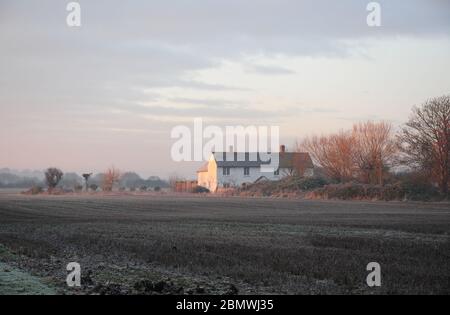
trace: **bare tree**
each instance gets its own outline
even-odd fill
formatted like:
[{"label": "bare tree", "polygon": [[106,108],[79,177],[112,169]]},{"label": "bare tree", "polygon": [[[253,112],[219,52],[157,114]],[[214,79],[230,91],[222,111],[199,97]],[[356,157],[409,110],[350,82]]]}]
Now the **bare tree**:
[{"label": "bare tree", "polygon": [[442,193],[448,193],[450,165],[450,95],[447,95],[429,100],[419,107],[414,107],[412,115],[398,136],[399,145],[402,152],[401,161],[406,164],[414,168],[418,168],[429,173],[430,176],[437,182]]},{"label": "bare tree", "polygon": [[85,189],[87,193],[89,189],[89,187],[88,182],[90,177],[92,176],[92,173],[86,173],[82,175],[85,180]]},{"label": "bare tree", "polygon": [[384,175],[395,155],[397,151],[397,148],[392,130],[392,125],[385,122],[376,123],[369,121],[364,123],[355,124],[353,128],[354,148],[354,154],[353,158],[361,177],[362,181],[366,183],[384,185]]},{"label": "bare tree", "polygon": [[48,168],[45,173],[46,182],[50,191],[52,191],[58,184],[62,178],[64,174],[63,173],[60,169],[55,168],[51,167],[53,168]]},{"label": "bare tree", "polygon": [[113,167],[110,167],[105,173],[103,178],[102,189],[105,191],[112,191],[114,186],[114,185],[118,183],[121,175],[119,170]]},{"label": "bare tree", "polygon": [[346,182],[356,179],[362,179],[364,182],[371,183],[383,184],[385,172],[393,158],[396,152],[396,146],[392,131],[392,126],[384,122],[377,123],[371,122],[355,124],[351,132],[344,131],[326,136],[314,136],[306,139],[302,144],[302,149],[308,151],[317,165],[323,168],[326,174],[333,179],[342,182]]},{"label": "bare tree", "polygon": [[341,132],[327,136],[315,136],[305,139],[302,144],[303,149],[309,152],[314,162],[323,168],[326,174],[331,178],[340,182],[348,182],[354,178],[355,170],[355,166],[353,161],[355,145],[355,140],[352,133],[341,131]]}]

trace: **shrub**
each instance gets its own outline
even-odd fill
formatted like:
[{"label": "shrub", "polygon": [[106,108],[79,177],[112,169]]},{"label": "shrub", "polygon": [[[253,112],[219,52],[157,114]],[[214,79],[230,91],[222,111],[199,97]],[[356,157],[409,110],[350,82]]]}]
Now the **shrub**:
[{"label": "shrub", "polygon": [[74,191],[78,193],[82,192],[83,188],[83,186],[81,185],[75,185],[74,187]]},{"label": "shrub", "polygon": [[32,195],[36,195],[41,193],[43,192],[43,188],[39,186],[33,186],[30,190],[30,192]]},{"label": "shrub", "polygon": [[314,198],[335,199],[349,200],[356,199],[393,201],[391,200],[431,201],[437,201],[445,199],[445,196],[441,195],[436,187],[426,183],[418,184],[420,183],[398,182],[394,184],[389,184],[384,186],[353,183],[345,184],[328,185],[312,192],[309,196]]},{"label": "shrub", "polygon": [[146,186],[141,186],[140,189],[141,192],[146,192],[148,189],[148,187]]},{"label": "shrub", "polygon": [[96,192],[98,189],[98,185],[94,184],[92,184],[88,187],[94,192]]},{"label": "shrub", "polygon": [[299,177],[287,177],[279,181],[262,181],[252,184],[242,186],[239,191],[240,195],[251,196],[262,196],[266,197],[273,196],[283,197],[294,196],[302,196],[306,195],[306,198],[353,200],[379,200],[390,201],[394,200],[429,201],[439,201],[449,197],[440,194],[438,188],[430,184],[428,178],[414,174],[403,174],[401,175],[393,175],[389,183],[383,186],[379,185],[363,184],[357,182],[336,184],[330,184],[327,180],[322,177],[301,178]]},{"label": "shrub", "polygon": [[424,182],[419,182],[414,183],[407,181],[401,183],[402,188],[405,192],[407,200],[420,201],[424,201],[439,200],[445,197],[440,193],[438,188],[428,183]]},{"label": "shrub", "polygon": [[308,191],[309,190],[315,189],[323,187],[328,184],[329,184],[324,178],[318,177],[313,177],[309,178],[302,178],[298,180],[298,184],[297,184],[299,189]]},{"label": "shrub", "polygon": [[325,186],[322,188],[318,189],[313,192],[314,197],[329,199],[340,199],[344,200],[361,199],[379,199],[381,194],[380,187],[376,186],[365,185],[354,183],[349,183],[347,184],[334,184]]},{"label": "shrub", "polygon": [[272,196],[281,196],[298,195],[305,191],[309,191],[320,188],[328,184],[328,181],[321,177],[316,177],[306,178],[294,176],[290,176],[282,179],[278,181],[269,181],[269,180],[257,182],[258,183],[243,185],[240,189],[240,193],[245,195],[258,196],[263,196],[267,197]]},{"label": "shrub", "polygon": [[157,185],[154,189],[155,192],[157,192],[161,191],[161,188],[158,186]]},{"label": "shrub", "polygon": [[346,184],[344,185],[334,185],[333,189],[331,191],[330,197],[333,198],[344,199],[342,200],[360,199],[365,198],[365,191],[362,185],[356,184]]},{"label": "shrub", "polygon": [[407,197],[406,196],[404,189],[398,184],[390,184],[392,185],[387,185],[383,187],[383,195],[382,199],[386,201],[395,200],[403,200]]}]

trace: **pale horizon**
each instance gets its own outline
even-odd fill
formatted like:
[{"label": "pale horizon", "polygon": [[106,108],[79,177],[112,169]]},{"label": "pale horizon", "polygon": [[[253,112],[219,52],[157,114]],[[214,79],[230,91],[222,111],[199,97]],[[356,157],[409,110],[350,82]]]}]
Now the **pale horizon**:
[{"label": "pale horizon", "polygon": [[382,8],[382,26],[370,28],[366,23],[368,1],[228,1],[224,2],[200,1],[189,3],[182,1],[79,1],[82,9],[82,27],[70,29],[66,24],[66,2],[47,0],[38,2],[3,0],[0,4],[0,40],[1,44],[0,73],[0,168],[42,170],[53,165],[67,172],[102,172],[112,165],[123,171],[134,171],[144,177],[153,175],[166,178],[175,173],[193,179],[199,163],[176,163],[171,160],[170,149],[174,141],[169,134],[175,125],[193,126],[193,118],[201,117],[207,125],[280,125],[281,142],[291,149],[297,139],[313,134],[327,133],[349,128],[356,122],[368,120],[385,120],[397,127],[407,120],[414,105],[420,105],[428,99],[450,93],[450,1],[378,1]]}]

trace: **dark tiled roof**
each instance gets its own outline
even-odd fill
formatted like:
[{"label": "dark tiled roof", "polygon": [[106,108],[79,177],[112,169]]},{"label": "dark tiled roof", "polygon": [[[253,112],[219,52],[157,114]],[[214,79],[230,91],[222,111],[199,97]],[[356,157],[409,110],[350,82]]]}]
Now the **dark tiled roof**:
[{"label": "dark tiled roof", "polygon": [[295,166],[298,167],[306,169],[310,168],[314,168],[314,166],[311,158],[309,154],[310,153],[302,152],[283,152],[285,153],[280,153],[280,168],[291,168]]},{"label": "dark tiled roof", "polygon": [[[259,167],[265,164],[269,164],[269,162],[264,162],[259,153],[256,158],[250,158],[255,157],[256,153],[234,153],[234,157],[232,153],[217,152],[214,153],[217,163],[218,167]],[[279,152],[279,162],[280,168],[292,168],[296,167],[305,169],[314,167],[312,160],[309,153],[285,152]]]}]

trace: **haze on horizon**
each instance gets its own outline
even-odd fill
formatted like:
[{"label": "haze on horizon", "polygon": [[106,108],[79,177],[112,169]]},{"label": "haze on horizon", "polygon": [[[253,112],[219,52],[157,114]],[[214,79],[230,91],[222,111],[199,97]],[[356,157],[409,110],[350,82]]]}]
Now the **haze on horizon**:
[{"label": "haze on horizon", "polygon": [[124,171],[133,170],[145,176],[154,175],[166,177],[174,172],[192,178],[199,163],[176,163],[171,161],[170,148],[174,140],[170,138],[170,129],[179,124],[192,126],[194,117],[202,117],[206,125],[280,125],[282,143],[292,146],[296,139],[314,133],[324,133],[350,127],[354,122],[365,120],[387,120],[398,126],[406,120],[413,105],[419,105],[429,98],[450,93],[450,2],[445,0],[378,1],[382,8],[382,27],[368,27],[366,23],[368,1],[297,0],[153,1],[81,0],[82,27],[70,29],[66,24],[68,1],[52,0],[33,1],[15,0],[0,0],[0,168],[37,169],[56,166],[68,172],[100,172],[112,165]]}]

